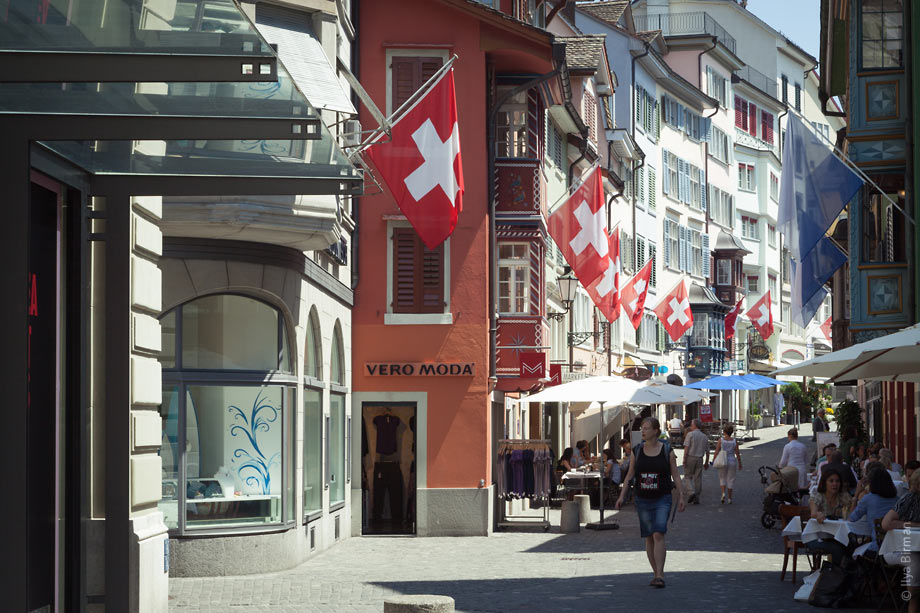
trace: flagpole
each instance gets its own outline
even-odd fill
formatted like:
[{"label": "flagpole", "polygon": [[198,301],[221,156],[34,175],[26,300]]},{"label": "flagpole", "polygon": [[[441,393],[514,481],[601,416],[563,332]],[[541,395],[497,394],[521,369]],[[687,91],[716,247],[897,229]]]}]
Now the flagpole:
[{"label": "flagpole", "polygon": [[[452,66],[454,62],[458,59],[458,55],[454,54],[448,61],[390,115],[387,119],[390,128],[417,102],[419,98],[423,96],[433,84],[439,80]],[[389,130],[383,128],[378,126],[362,143],[355,148],[351,155],[359,153],[373,144],[376,139],[383,133],[389,134]]]},{"label": "flagpole", "polygon": [[[886,200],[895,208],[901,212],[909,222],[915,225],[915,221],[912,216],[887,195],[884,190],[880,187],[842,151],[834,145],[834,143],[830,143],[832,150],[836,152],[841,160],[846,164],[848,168],[867,183],[873,186],[879,193]],[[813,135],[820,136],[822,141],[831,142],[817,133],[808,119],[798,111],[793,108],[787,107],[787,110],[795,116],[799,117]]]}]

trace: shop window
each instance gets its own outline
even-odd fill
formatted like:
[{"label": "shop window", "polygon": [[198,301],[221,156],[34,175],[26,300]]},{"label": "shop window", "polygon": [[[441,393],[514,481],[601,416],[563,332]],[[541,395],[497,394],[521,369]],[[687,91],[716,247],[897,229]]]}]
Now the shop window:
[{"label": "shop window", "polygon": [[[344,502],[345,498],[346,468],[346,401],[345,394],[335,391],[330,394],[330,406],[327,445],[328,452],[326,477],[330,495],[330,505],[334,505]],[[343,343],[341,329],[337,322],[334,330],[330,361],[330,380],[334,383],[344,386],[346,378]]]},{"label": "shop window", "polygon": [[321,337],[318,316],[315,307],[311,309],[306,332],[305,355],[304,372],[305,376],[312,377],[316,379],[322,379],[322,367],[323,363],[322,356]]},{"label": "shop window", "polygon": [[861,5],[861,21],[860,25],[861,45],[861,60],[862,68],[899,68],[903,66],[902,50],[903,46],[903,11],[902,0],[862,0]]},{"label": "shop window", "polygon": [[499,247],[499,312],[503,314],[528,314],[530,299],[529,293],[530,283],[530,259],[529,254],[530,248],[528,243],[501,243]]},{"label": "shop window", "polygon": [[278,310],[258,300],[238,295],[217,295],[196,299],[162,316],[164,341],[173,343],[175,359],[163,371],[163,402],[160,408],[163,426],[162,459],[163,473],[161,510],[170,529],[181,531],[278,524],[292,519],[293,466],[290,461],[294,377],[289,359],[290,354],[286,327]]},{"label": "shop window", "polygon": [[433,250],[427,249],[412,227],[393,227],[392,232],[392,298],[391,309],[393,313],[444,313],[446,304],[445,299],[444,269],[446,241]]},{"label": "shop window", "polygon": [[316,380],[322,379],[322,369],[324,362],[322,357],[321,334],[317,312],[314,306],[310,312],[306,333],[304,374],[308,378],[303,393],[303,413],[302,426],[303,448],[303,513],[305,517],[322,511],[323,475],[322,453],[323,431],[323,390],[309,385],[316,385]]}]

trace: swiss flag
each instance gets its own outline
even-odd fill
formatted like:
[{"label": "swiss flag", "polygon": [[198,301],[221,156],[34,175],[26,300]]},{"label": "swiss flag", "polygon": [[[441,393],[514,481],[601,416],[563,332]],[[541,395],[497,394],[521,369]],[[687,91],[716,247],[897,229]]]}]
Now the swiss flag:
[{"label": "swiss flag", "polygon": [[743,309],[744,296],[738,302],[726,315],[724,324],[725,330],[725,339],[731,339],[734,335],[736,330],[737,320]]},{"label": "swiss flag", "polygon": [[659,318],[672,340],[676,342],[693,326],[693,318],[685,281],[681,280],[672,290],[665,295],[653,310]]},{"label": "swiss flag", "polygon": [[458,214],[462,210],[463,178],[453,70],[449,69],[433,84],[427,93],[416,101],[392,126],[391,141],[375,144],[366,150],[399,207],[426,246],[433,250],[451,234],[457,224]]},{"label": "swiss flag", "polygon": [[606,227],[606,214],[603,187],[599,167],[595,167],[577,190],[548,217],[548,230],[564,257],[583,285],[587,287],[605,272],[609,266],[609,243]]},{"label": "swiss flag", "polygon": [[770,292],[768,289],[763,297],[755,303],[753,307],[744,314],[748,317],[753,325],[758,331],[764,340],[768,339],[773,333],[774,329],[773,322],[771,304]]},{"label": "swiss flag", "polygon": [[650,279],[653,260],[650,258],[640,271],[629,281],[626,284],[621,291],[621,305],[623,312],[629,319],[636,330],[641,322],[644,311],[644,307],[648,292],[648,286]]},{"label": "swiss flag", "polygon": [[832,317],[829,317],[820,327],[821,331],[828,340],[828,341],[832,341],[831,333],[832,335]]},{"label": "swiss flag", "polygon": [[612,323],[620,316],[620,263],[619,232],[617,226],[609,236],[609,265],[602,275],[585,289],[600,311],[604,314],[608,321]]}]

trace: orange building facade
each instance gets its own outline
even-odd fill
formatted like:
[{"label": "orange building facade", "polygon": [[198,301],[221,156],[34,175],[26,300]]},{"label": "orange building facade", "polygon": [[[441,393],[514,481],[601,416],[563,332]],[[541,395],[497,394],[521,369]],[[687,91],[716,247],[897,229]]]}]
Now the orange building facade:
[{"label": "orange building facade", "polygon": [[[544,205],[534,187],[537,159],[526,169],[529,220],[496,224],[489,204],[492,191],[499,209],[510,178],[489,169],[500,162],[489,155],[491,109],[506,75],[515,75],[516,85],[553,71],[552,36],[512,16],[467,0],[414,0],[397,3],[362,2],[356,25],[359,33],[359,78],[371,97],[389,115],[453,55],[459,56],[454,65],[465,190],[457,227],[449,239],[433,252],[425,248],[387,191],[361,197],[356,223],[360,248],[353,317],[352,476],[352,534],[484,535],[492,532],[493,501],[491,469],[493,454],[493,415],[504,415],[497,384],[495,350],[501,334],[491,314],[494,261],[490,256],[501,234],[525,232],[534,246],[533,270],[542,272],[545,229],[539,212]],[[527,345],[539,346],[544,307],[540,305],[527,331]],[[377,125],[365,108],[360,116],[365,130]],[[534,299],[543,299],[539,286]]]}]

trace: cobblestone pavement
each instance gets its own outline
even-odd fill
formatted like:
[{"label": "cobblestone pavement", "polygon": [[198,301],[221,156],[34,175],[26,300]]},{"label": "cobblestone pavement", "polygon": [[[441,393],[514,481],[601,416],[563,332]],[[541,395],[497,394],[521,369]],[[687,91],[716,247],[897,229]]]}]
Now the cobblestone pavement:
[{"label": "cobblestone pavement", "polygon": [[[554,528],[549,532],[524,528],[498,532],[490,537],[432,538],[380,537],[350,538],[292,570],[264,575],[170,580],[170,610],[183,612],[270,611],[380,613],[387,595],[435,593],[454,597],[458,611],[480,612],[529,611],[599,611],[646,605],[678,611],[807,611],[810,606],[792,600],[795,587],[788,576],[781,583],[782,543],[778,527],[767,531],[760,524],[762,493],[757,467],[778,462],[784,441],[785,426],[757,430],[758,440],[741,445],[744,470],[738,473],[733,506],[719,504],[717,473],[711,469],[704,473],[702,504],[690,506],[669,528],[667,537],[666,590],[647,587],[652,575],[638,531],[638,521],[631,504],[616,515],[620,530],[562,535],[558,531],[558,511],[554,511]],[[803,426],[803,441],[810,441],[810,426]],[[802,555],[798,562],[808,568]]]}]

